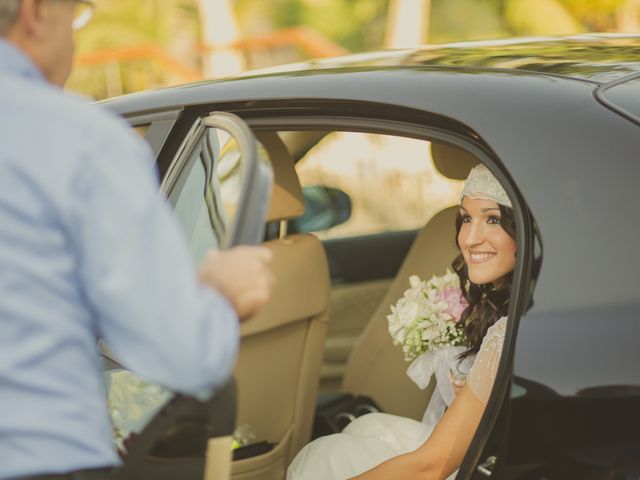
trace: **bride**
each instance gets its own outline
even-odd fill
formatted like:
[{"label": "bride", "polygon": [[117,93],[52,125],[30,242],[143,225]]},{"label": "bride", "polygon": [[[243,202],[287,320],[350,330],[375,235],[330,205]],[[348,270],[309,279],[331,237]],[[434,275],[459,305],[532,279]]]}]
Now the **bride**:
[{"label": "bride", "polygon": [[433,428],[415,420],[382,413],[372,413],[359,417],[347,426],[342,433],[318,438],[302,449],[288,469],[287,480],[319,480],[355,478],[360,480],[393,479],[443,479],[454,475],[460,465],[482,416],[494,382],[504,339],[512,274],[516,260],[515,226],[510,202],[503,188],[485,166],[479,165],[471,170],[462,190],[460,210],[456,220],[457,244],[461,253],[453,262],[452,267],[460,278],[460,283],[469,305],[462,315],[469,346],[461,357],[477,356],[465,384],[456,390],[457,396]]}]

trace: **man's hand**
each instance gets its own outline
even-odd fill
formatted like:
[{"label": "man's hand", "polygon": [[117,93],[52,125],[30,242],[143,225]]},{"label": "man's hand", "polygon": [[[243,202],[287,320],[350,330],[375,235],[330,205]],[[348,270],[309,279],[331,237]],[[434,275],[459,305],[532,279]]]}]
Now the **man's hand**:
[{"label": "man's hand", "polygon": [[212,250],[207,253],[198,271],[198,277],[201,282],[217,290],[229,300],[241,320],[247,319],[255,314],[270,300],[275,279],[270,267],[272,252],[266,247],[239,246],[225,251]]}]

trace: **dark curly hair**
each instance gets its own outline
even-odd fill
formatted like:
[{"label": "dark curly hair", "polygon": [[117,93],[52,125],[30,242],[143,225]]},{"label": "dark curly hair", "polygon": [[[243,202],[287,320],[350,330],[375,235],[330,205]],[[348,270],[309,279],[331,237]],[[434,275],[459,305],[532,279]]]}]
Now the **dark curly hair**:
[{"label": "dark curly hair", "polygon": [[[513,272],[507,274],[497,285],[493,283],[481,285],[474,284],[469,280],[467,266],[461,253],[452,261],[452,268],[459,277],[463,295],[469,305],[462,314],[461,321],[465,327],[468,349],[458,357],[462,359],[479,351],[483,339],[488,329],[492,325],[500,318],[507,315],[511,290]],[[516,232],[513,212],[511,208],[499,205],[501,216],[501,226],[508,235],[515,240]],[[462,216],[458,213],[455,224],[456,228],[456,244],[460,250],[458,237],[463,221]]]}]

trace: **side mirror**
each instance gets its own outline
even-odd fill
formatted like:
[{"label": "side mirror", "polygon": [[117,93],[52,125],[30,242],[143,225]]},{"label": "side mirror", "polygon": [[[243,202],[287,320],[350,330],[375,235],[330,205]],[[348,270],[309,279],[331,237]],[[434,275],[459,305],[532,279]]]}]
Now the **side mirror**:
[{"label": "side mirror", "polygon": [[300,232],[310,232],[326,230],[337,225],[344,223],[350,218],[352,209],[350,197],[343,191],[336,188],[319,185],[303,187],[304,205],[304,213],[302,217],[290,222],[290,227],[293,231]]}]

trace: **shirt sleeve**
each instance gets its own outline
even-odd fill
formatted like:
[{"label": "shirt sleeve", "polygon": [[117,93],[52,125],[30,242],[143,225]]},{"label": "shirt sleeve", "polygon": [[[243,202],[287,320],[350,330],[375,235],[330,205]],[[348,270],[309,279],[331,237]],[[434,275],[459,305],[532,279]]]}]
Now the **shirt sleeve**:
[{"label": "shirt sleeve", "polygon": [[505,337],[506,327],[506,317],[502,317],[493,325],[488,330],[482,342],[481,347],[468,377],[468,385],[473,393],[483,404],[487,403],[495,380],[502,352]]},{"label": "shirt sleeve", "polygon": [[109,133],[103,131],[87,149],[70,186],[69,209],[72,213],[69,221],[72,245],[77,255],[81,288],[94,312],[96,334],[103,338],[117,358],[128,368],[147,380],[186,394],[203,395],[226,381],[234,365],[239,339],[239,324],[234,310],[223,296],[197,282],[195,269],[183,235],[170,208],[160,194],[149,148],[143,141],[124,129]]}]

